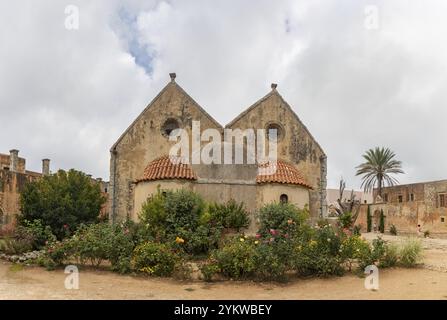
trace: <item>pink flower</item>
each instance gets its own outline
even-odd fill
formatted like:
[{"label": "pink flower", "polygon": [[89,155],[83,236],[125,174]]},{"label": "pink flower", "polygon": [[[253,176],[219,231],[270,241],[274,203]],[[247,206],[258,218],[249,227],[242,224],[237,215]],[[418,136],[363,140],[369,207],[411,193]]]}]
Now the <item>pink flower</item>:
[{"label": "pink flower", "polygon": [[256,239],[260,239],[261,237],[262,236],[258,233],[255,235]]},{"label": "pink flower", "polygon": [[69,227],[67,226],[69,225],[65,224],[62,226],[66,229]]},{"label": "pink flower", "polygon": [[277,233],[278,232],[274,229],[271,229],[269,230],[272,235],[276,235]]},{"label": "pink flower", "polygon": [[128,234],[129,232],[128,228],[127,230],[126,228],[124,231],[124,234]]},{"label": "pink flower", "polygon": [[287,238],[290,236],[287,234],[285,234],[284,237]]}]

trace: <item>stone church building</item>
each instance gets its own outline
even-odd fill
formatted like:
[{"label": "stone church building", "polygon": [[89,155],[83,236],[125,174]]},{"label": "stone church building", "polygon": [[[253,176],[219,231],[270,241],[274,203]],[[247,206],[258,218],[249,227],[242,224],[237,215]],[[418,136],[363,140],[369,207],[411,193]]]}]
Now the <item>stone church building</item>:
[{"label": "stone church building", "polygon": [[[265,203],[287,201],[300,207],[309,206],[311,216],[315,218],[323,215],[326,211],[326,156],[323,150],[289,105],[278,92],[274,83],[270,92],[239,115],[224,128],[214,119],[175,82],[176,75],[171,73],[171,80],[142,112],[111,148],[110,177],[109,195],[111,199],[109,212],[111,221],[117,221],[129,218],[137,221],[143,202],[158,189],[173,189],[186,188],[199,193],[208,201],[225,202],[231,199],[244,203],[247,209],[253,212]],[[277,129],[277,161],[271,174],[259,174],[260,163],[226,164],[198,164],[185,160],[174,162],[169,158],[170,149],[177,142],[168,140],[173,129],[182,128],[191,135],[193,124],[200,120],[200,132],[210,129],[217,129],[221,134],[223,144],[227,143],[224,133],[225,129],[267,129]]]}]

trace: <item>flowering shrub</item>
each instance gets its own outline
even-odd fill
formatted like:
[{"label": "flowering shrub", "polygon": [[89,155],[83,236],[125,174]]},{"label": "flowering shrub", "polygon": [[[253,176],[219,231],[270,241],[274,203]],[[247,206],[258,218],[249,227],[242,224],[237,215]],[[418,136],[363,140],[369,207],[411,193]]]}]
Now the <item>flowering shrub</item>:
[{"label": "flowering shrub", "polygon": [[259,211],[260,228],[258,232],[261,236],[265,238],[273,236],[274,237],[279,237],[290,238],[295,237],[298,233],[299,227],[305,222],[308,217],[308,209],[300,210],[291,204],[285,203],[271,203],[262,207]]},{"label": "flowering shrub", "polygon": [[302,240],[298,242],[295,252],[294,263],[294,269],[301,275],[317,275],[321,276],[336,275],[342,275],[344,272],[343,264],[346,258],[342,254],[341,246],[342,242],[341,237],[335,233],[334,229],[329,225],[324,225],[326,226],[316,228],[312,233],[310,241],[306,242]]},{"label": "flowering shrub", "polygon": [[247,237],[247,238],[237,236],[227,240],[223,247],[212,252],[211,256],[211,260],[215,261],[215,264],[222,274],[228,277],[236,279],[247,278],[253,275],[257,267],[256,264],[256,247],[255,240]]},{"label": "flowering shrub", "polygon": [[133,267],[136,271],[150,275],[159,276],[168,276],[172,275],[179,260],[179,258],[169,246],[165,244],[151,242],[147,242],[137,246],[134,250],[132,260]]},{"label": "flowering shrub", "polygon": [[[208,253],[210,249],[216,248],[221,235],[222,225],[213,221],[211,215],[205,211],[206,206],[204,201],[201,196],[191,191],[186,190],[170,191],[163,193],[159,190],[157,194],[148,199],[144,205],[140,214],[140,218],[143,224],[147,226],[150,235],[154,237],[155,241],[168,244],[177,243],[177,247],[190,254],[199,254]],[[180,237],[183,241],[181,244],[175,240]]]}]

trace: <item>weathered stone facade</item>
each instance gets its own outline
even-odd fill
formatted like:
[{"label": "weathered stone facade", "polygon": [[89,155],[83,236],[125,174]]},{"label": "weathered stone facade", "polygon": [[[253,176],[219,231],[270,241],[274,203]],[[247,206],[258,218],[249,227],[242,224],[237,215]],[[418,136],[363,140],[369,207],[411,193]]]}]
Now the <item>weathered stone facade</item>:
[{"label": "weathered stone facade", "polygon": [[[42,159],[42,173],[26,170],[26,160],[18,156],[19,151],[14,149],[10,151],[10,155],[0,154],[0,233],[10,231],[14,228],[16,217],[20,212],[20,196],[26,184],[41,178],[45,175],[50,175],[50,159]],[[109,201],[108,194],[108,183],[99,178],[95,180],[92,178],[92,183],[98,183],[104,196],[107,197],[107,201]],[[110,204],[108,203],[102,207],[100,215],[106,217],[108,216]]]},{"label": "weathered stone facade", "polygon": [[127,218],[136,219],[142,203],[158,186],[169,189],[188,188],[200,193],[206,200],[222,202],[232,199],[244,203],[248,209],[253,211],[266,202],[279,201],[280,195],[288,193],[290,201],[303,205],[309,204],[312,216],[316,217],[322,214],[325,204],[326,176],[326,157],[322,149],[277,91],[276,86],[272,86],[272,91],[240,115],[224,128],[233,129],[264,129],[274,124],[279,130],[278,149],[278,159],[293,165],[300,173],[309,186],[304,186],[284,183],[280,184],[257,182],[257,165],[249,164],[192,164],[192,168],[197,175],[197,179],[193,181],[169,180],[138,182],[148,164],[158,158],[168,155],[171,148],[176,142],[171,142],[163,131],[172,123],[177,123],[179,127],[187,131],[192,143],[192,121],[200,121],[200,133],[210,128],[218,130],[221,134],[222,144],[226,143],[223,127],[201,108],[175,81],[175,75],[171,73],[171,81],[144,110],[134,122],[123,134],[111,149],[110,180],[111,220],[115,221]]},{"label": "weathered stone facade", "polygon": [[26,183],[32,181],[41,177],[41,173],[34,172],[26,170],[26,159],[18,157],[18,150],[11,150],[9,155],[0,154],[0,232],[11,227],[14,223],[15,217],[20,211],[19,201],[21,193]]},{"label": "weathered stone facade", "polygon": [[[380,211],[383,210],[385,217],[385,229],[388,230],[391,225],[395,225],[398,231],[406,233],[413,233],[417,232],[417,226],[421,225],[422,230],[427,230],[431,233],[436,234],[447,234],[447,180],[410,184],[384,188],[382,192],[383,196],[383,200],[370,205],[370,211],[373,219],[373,223],[379,224]],[[366,227],[367,205],[361,207],[361,212],[358,222]],[[374,190],[374,196],[377,197],[377,190]]]}]

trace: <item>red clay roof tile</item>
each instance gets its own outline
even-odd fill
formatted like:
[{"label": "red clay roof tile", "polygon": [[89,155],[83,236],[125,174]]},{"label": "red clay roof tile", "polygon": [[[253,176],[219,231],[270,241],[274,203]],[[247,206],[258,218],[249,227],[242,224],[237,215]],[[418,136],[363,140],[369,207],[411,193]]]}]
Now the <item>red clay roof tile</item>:
[{"label": "red clay roof tile", "polygon": [[181,158],[177,157],[163,156],[156,159],[149,163],[145,169],[142,177],[136,182],[168,179],[179,179],[196,180],[197,176],[189,164],[184,163]]},{"label": "red clay roof tile", "polygon": [[258,165],[258,174],[256,178],[256,182],[260,184],[263,183],[273,183],[294,184],[303,186],[312,189],[312,188],[305,180],[302,176],[300,172],[292,165],[280,160],[275,161],[277,162],[268,162]]}]

